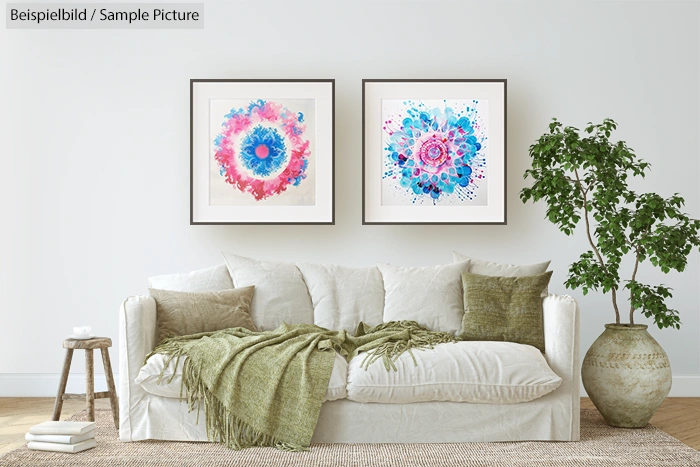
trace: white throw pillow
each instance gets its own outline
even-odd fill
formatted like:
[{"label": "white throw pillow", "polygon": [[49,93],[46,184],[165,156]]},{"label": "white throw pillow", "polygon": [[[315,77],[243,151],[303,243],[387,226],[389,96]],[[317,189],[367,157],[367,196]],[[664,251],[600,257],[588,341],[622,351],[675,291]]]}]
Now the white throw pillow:
[{"label": "white throw pillow", "polygon": [[439,344],[433,349],[413,350],[416,363],[408,352],[402,353],[395,362],[398,371],[387,371],[380,359],[369,366],[366,370],[361,366],[366,353],[361,353],[349,362],[348,372],[347,399],[364,403],[409,403],[435,401],[442,401],[499,404],[517,403],[531,401],[553,391],[560,386],[562,379],[551,370],[541,352],[532,346],[505,342],[467,341],[463,342]]},{"label": "white throw pillow", "polygon": [[[163,372],[165,357],[161,354],[154,354],[147,361],[140,371],[134,382],[140,385],[148,393],[167,398],[179,398],[182,384],[182,369],[187,357],[182,357],[175,368],[176,357],[171,360]],[[346,398],[347,372],[348,364],[345,358],[341,356],[336,351],[334,364],[326,393],[323,401],[329,401]],[[181,396],[185,397],[184,391]],[[157,383],[160,378],[160,384]]]},{"label": "white throw pillow", "polygon": [[[538,275],[546,272],[551,262],[551,260],[540,263],[525,265],[519,265],[505,264],[487,261],[469,257],[461,254],[457,252],[453,252],[453,261],[456,262],[467,260],[471,261],[468,272],[481,275],[505,277],[518,277]],[[546,297],[548,294],[548,288],[544,288],[541,297]]]},{"label": "white throw pillow", "polygon": [[438,331],[455,333],[460,330],[464,309],[461,273],[468,269],[469,261],[428,267],[401,267],[385,264],[378,265],[383,277],[385,293],[385,298],[383,322],[406,320],[413,320],[433,331]]},{"label": "white throw pillow", "polygon": [[468,272],[482,275],[506,277],[518,277],[538,275],[546,272],[551,260],[545,262],[527,265],[519,265],[505,264],[481,260],[463,255],[457,252],[453,252],[453,261],[458,262],[467,260],[470,261]]},{"label": "white throw pillow", "polygon": [[155,276],[148,279],[149,283],[149,288],[164,290],[184,292],[215,292],[234,288],[233,282],[226,266],[222,263],[221,265],[193,271],[185,274],[175,274]]},{"label": "white throw pillow", "polygon": [[306,285],[298,268],[292,263],[261,261],[229,253],[223,253],[235,287],[255,286],[250,312],[251,318],[259,330],[274,330],[284,322],[288,324],[313,324],[313,306]]},{"label": "white throw pillow", "polygon": [[314,324],[332,330],[339,330],[344,329],[353,335],[360,321],[373,326],[382,323],[384,303],[384,290],[382,276],[377,267],[355,268],[333,265],[297,263],[312,299],[314,310]]}]

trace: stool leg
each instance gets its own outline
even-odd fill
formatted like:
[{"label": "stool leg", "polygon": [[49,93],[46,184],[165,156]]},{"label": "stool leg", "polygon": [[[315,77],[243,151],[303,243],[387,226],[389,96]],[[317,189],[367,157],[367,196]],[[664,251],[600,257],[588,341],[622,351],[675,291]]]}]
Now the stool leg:
[{"label": "stool leg", "polygon": [[85,349],[86,379],[86,401],[88,416],[88,421],[95,421],[94,406],[94,374],[93,349]]},{"label": "stool leg", "polygon": [[56,421],[60,420],[63,402],[63,396],[65,392],[73,354],[73,349],[66,349],[66,353],[62,372],[51,420]]},{"label": "stool leg", "polygon": [[119,429],[119,410],[112,370],[109,355],[108,348],[101,348],[101,352],[105,374],[108,387],[108,390],[115,428]]}]

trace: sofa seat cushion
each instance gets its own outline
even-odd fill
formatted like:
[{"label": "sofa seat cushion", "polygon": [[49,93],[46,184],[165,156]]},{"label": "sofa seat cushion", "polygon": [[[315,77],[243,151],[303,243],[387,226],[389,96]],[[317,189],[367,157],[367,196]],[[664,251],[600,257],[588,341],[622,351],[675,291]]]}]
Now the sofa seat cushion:
[{"label": "sofa seat cushion", "polygon": [[[172,359],[165,370],[159,385],[158,381],[165,362],[165,356],[161,354],[155,354],[148,359],[146,363],[141,369],[135,380],[135,384],[140,384],[145,391],[154,395],[169,398],[180,398],[180,394],[182,379],[182,368],[187,357],[181,358],[176,368],[176,359]],[[336,353],[328,388],[324,397],[324,402],[346,398],[347,370],[348,364],[345,358]]]},{"label": "sofa seat cushion", "polygon": [[443,401],[499,404],[527,402],[541,397],[557,388],[563,380],[551,370],[541,352],[532,346],[506,342],[471,341],[440,344],[431,349],[413,351],[417,366],[408,352],[402,353],[395,362],[398,371],[387,371],[380,359],[376,361],[366,370],[361,366],[366,353],[361,353],[349,362],[348,372],[347,399],[365,403],[405,403]]}]

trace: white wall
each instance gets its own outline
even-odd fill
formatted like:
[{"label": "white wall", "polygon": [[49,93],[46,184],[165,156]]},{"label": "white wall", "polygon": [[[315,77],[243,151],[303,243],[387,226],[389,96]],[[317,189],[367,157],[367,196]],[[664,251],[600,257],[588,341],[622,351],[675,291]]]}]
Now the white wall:
[{"label": "white wall", "polygon": [[[405,265],[428,265],[451,261],[451,250],[491,260],[526,264],[552,258],[552,291],[563,293],[567,267],[586,247],[584,236],[566,237],[544,219],[545,205],[523,205],[518,197],[529,162],[527,147],[544,131],[551,117],[579,126],[611,116],[621,124],[618,135],[654,166],[650,175],[636,188],[670,195],[677,190],[687,198],[686,211],[700,217],[700,51],[699,4],[695,2],[456,2],[416,1],[293,2],[281,1],[205,3],[205,30],[32,30],[0,30],[0,397],[23,392],[53,396],[63,357],[61,343],[73,326],[89,322],[98,333],[117,340],[117,307],[127,295],[145,292],[149,275],[186,271],[222,262],[221,249],[267,259],[334,262],[360,266],[382,261]],[[189,78],[259,78],[336,78],[336,226],[189,226]],[[508,226],[361,226],[361,82],[362,78],[508,78]],[[682,330],[650,330],[668,351],[677,383],[673,394],[700,395],[700,257],[695,252],[685,273],[664,275],[642,267],[643,280],[662,281],[676,289],[671,305],[681,310]],[[582,307],[582,350],[586,350],[613,316],[608,297],[572,291]],[[82,373],[82,359],[74,360],[74,373]]]}]

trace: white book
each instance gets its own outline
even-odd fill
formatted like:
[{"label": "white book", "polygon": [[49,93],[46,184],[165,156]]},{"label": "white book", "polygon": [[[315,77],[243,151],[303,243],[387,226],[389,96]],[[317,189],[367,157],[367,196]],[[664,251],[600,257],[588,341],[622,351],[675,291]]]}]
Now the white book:
[{"label": "white book", "polygon": [[46,451],[53,451],[71,453],[75,453],[90,449],[96,446],[96,442],[94,438],[75,444],[65,444],[30,441],[27,445],[28,449]]},{"label": "white book", "polygon": [[55,421],[47,421],[29,428],[29,434],[40,435],[79,435],[94,430],[96,426],[96,422]]},{"label": "white book", "polygon": [[75,444],[95,437],[95,429],[92,430],[80,435],[39,435],[28,433],[24,436],[26,441],[33,441],[66,444]]}]

